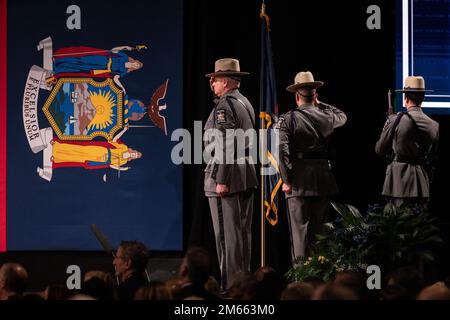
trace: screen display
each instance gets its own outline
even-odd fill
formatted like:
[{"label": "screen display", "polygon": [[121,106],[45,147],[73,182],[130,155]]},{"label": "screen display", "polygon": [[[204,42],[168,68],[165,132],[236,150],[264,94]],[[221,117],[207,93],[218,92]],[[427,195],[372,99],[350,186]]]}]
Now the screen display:
[{"label": "screen display", "polygon": [[[450,69],[450,1],[446,0],[397,0],[396,7],[396,89],[402,88],[404,79],[408,76],[424,76],[426,88],[434,91],[426,93],[426,98],[422,105],[424,112],[431,114],[445,114],[450,113],[450,83],[449,79]],[[396,99],[397,108],[403,106],[402,95],[397,92]]]},{"label": "screen display", "polygon": [[170,138],[172,131],[182,126],[182,60],[183,41],[182,0],[146,1],[38,1],[7,1],[7,135],[6,164],[7,172],[6,241],[6,250],[102,250],[90,228],[93,223],[117,246],[121,240],[137,240],[143,242],[152,250],[182,250],[182,167],[171,162],[171,151],[174,144]]}]

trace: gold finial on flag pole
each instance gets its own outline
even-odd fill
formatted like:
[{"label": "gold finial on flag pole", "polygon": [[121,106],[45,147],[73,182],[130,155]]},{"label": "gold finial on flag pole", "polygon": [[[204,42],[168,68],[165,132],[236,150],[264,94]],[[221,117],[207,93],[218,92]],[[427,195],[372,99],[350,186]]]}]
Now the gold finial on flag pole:
[{"label": "gold finial on flag pole", "polygon": [[260,17],[260,18],[265,19],[265,20],[267,27],[268,31],[270,28],[270,19],[268,15],[266,13],[266,8],[265,1],[263,1],[261,6]]}]

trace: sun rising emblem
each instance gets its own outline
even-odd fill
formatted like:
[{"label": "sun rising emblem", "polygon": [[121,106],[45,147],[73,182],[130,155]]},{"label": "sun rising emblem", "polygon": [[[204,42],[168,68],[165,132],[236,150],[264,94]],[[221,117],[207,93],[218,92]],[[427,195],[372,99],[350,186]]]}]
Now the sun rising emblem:
[{"label": "sun rising emblem", "polygon": [[89,90],[90,96],[90,100],[92,104],[95,109],[95,115],[91,122],[90,122],[88,126],[88,130],[95,129],[104,129],[113,124],[114,117],[116,116],[113,109],[116,105],[116,101],[114,96],[112,95],[110,91],[103,91],[101,90],[97,93]]}]

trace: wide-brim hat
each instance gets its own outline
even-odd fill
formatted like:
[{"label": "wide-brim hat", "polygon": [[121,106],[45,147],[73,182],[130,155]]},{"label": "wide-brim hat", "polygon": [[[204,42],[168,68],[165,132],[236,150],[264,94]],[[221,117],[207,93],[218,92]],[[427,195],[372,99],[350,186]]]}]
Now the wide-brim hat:
[{"label": "wide-brim hat", "polygon": [[286,88],[287,91],[293,93],[297,91],[298,89],[306,87],[317,88],[318,88],[324,85],[324,82],[320,81],[315,81],[312,73],[308,71],[306,72],[300,72],[295,76],[294,83]]},{"label": "wide-brim hat", "polygon": [[401,92],[405,93],[410,92],[432,92],[435,90],[426,90],[425,87],[425,81],[423,77],[419,76],[409,76],[405,79],[404,88],[402,89],[397,89],[396,92]]},{"label": "wide-brim hat", "polygon": [[230,76],[239,77],[249,75],[249,73],[247,72],[241,72],[240,69],[240,65],[238,60],[237,59],[227,58],[222,58],[224,59],[220,59],[215,62],[215,71],[214,73],[210,73],[205,75],[206,77],[225,76]]}]

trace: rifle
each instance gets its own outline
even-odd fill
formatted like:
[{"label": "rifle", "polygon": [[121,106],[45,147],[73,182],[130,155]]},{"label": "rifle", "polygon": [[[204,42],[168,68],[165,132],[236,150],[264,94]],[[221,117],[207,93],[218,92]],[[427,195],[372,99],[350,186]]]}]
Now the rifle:
[{"label": "rifle", "polygon": [[388,118],[389,116],[394,114],[394,109],[392,104],[392,100],[391,95],[392,97],[391,90],[388,90],[388,109],[387,114]]}]

